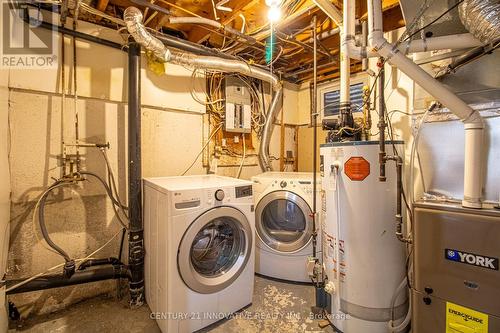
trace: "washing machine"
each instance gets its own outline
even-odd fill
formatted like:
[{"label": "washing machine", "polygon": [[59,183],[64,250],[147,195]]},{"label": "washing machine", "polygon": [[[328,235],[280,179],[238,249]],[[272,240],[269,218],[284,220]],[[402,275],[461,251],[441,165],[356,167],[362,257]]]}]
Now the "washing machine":
[{"label": "washing machine", "polygon": [[[255,271],[259,274],[270,277],[296,282],[311,282],[307,267],[308,258],[313,255],[313,246],[312,238],[314,229],[312,216],[313,200],[313,173],[277,172],[266,172],[252,178],[255,204],[256,248]],[[317,209],[318,214],[316,219],[317,243],[317,257],[321,259],[321,234],[320,230],[321,220],[321,188],[319,174],[317,180]]]},{"label": "washing machine", "polygon": [[254,235],[255,231],[252,190],[252,182],[213,175],[191,176],[144,179],[144,225],[145,255],[145,282],[146,300],[152,312],[151,317],[155,319],[163,333],[181,333],[197,331],[251,304],[252,300],[254,280]]}]

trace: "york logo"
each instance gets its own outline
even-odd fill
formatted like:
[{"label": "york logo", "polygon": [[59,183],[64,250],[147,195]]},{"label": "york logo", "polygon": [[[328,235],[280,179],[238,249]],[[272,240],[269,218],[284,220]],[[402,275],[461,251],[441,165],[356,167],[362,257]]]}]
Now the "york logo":
[{"label": "york logo", "polygon": [[451,249],[445,249],[445,258],[448,260],[470,265],[476,266],[489,269],[495,270],[499,270],[499,259],[497,258],[490,257],[469,253]]}]

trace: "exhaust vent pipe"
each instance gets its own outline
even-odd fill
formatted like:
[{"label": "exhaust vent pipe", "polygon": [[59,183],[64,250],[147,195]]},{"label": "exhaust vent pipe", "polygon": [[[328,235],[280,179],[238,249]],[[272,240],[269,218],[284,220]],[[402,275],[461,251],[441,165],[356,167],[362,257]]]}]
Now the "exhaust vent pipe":
[{"label": "exhaust vent pipe", "polygon": [[272,171],[272,168],[269,156],[269,146],[273,128],[273,123],[280,109],[280,103],[282,95],[282,85],[278,77],[272,74],[266,69],[251,65],[243,61],[237,60],[225,59],[213,56],[201,56],[169,50],[160,40],[150,34],[143,24],[143,16],[141,11],[134,7],[128,7],[124,13],[124,20],[128,31],[135,41],[151,52],[160,60],[192,68],[224,72],[234,72],[268,82],[270,83],[274,90],[274,94],[269,111],[267,115],[261,140],[259,152],[259,159],[260,165],[263,171]]},{"label": "exhaust vent pipe", "polygon": [[465,152],[464,175],[464,198],[461,204],[465,207],[474,208],[482,208],[482,189],[483,179],[482,174],[484,162],[482,158],[482,149],[484,137],[484,122],[479,112],[474,110],[441,83],[435,79],[403,54],[384,38],[383,32],[381,0],[368,0],[369,43],[373,50],[386,58],[389,63],[395,66],[418,84],[446,107],[464,123],[465,131]]}]

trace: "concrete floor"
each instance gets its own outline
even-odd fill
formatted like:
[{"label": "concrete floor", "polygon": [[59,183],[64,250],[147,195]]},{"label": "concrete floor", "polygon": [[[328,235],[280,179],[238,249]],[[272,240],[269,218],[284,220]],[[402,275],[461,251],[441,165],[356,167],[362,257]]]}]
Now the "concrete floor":
[{"label": "concrete floor", "polygon": [[[330,328],[320,329],[318,325],[318,321],[310,317],[310,308],[314,303],[314,290],[312,286],[285,283],[260,277],[255,277],[255,288],[253,304],[242,312],[241,316],[220,322],[202,331],[212,333],[243,332],[287,333],[310,332],[334,332]],[[119,301],[110,297],[96,297],[74,305],[62,311],[47,315],[20,321],[8,332],[69,332],[73,333],[88,332],[136,332],[161,333],[154,320],[150,319],[150,309],[146,306],[133,310],[128,308],[127,302],[123,300]]]}]

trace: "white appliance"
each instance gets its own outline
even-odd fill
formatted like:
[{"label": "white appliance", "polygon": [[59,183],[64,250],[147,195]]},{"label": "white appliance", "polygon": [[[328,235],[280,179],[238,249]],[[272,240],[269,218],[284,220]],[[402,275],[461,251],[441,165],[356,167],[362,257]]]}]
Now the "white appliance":
[{"label": "white appliance", "polygon": [[144,231],[146,255],[145,260],[145,278],[146,300],[163,333],[179,333],[192,332],[205,327],[251,304],[252,300],[254,280],[254,219],[252,189],[252,182],[212,175],[144,179]]},{"label": "white appliance", "polygon": [[[386,166],[386,182],[379,182],[379,150],[378,141],[362,141],[358,142],[330,143],[321,145],[320,152],[321,160],[322,186],[325,193],[326,211],[323,229],[324,262],[328,281],[334,283],[332,302],[332,321],[341,331],[351,333],[365,332],[376,333],[389,333],[388,322],[391,318],[391,298],[405,276],[405,246],[397,240],[395,233],[396,227],[395,217],[396,209],[396,168],[394,162],[389,161]],[[408,307],[406,295],[402,294],[395,303],[394,316],[396,324],[402,321],[406,314]],[[395,140],[394,145],[401,156],[403,149],[403,142]],[[393,144],[389,141],[386,147],[388,155],[393,153]]]},{"label": "white appliance", "polygon": [[[256,273],[275,278],[297,282],[311,282],[307,269],[308,257],[313,256],[313,246],[312,242],[313,226],[312,214],[313,202],[313,173],[267,172],[262,174],[252,177],[255,203],[255,221],[257,234],[256,249]],[[317,256],[321,257],[320,227],[321,199],[319,174],[317,180],[317,208],[316,229],[318,234],[317,241]]]}]

